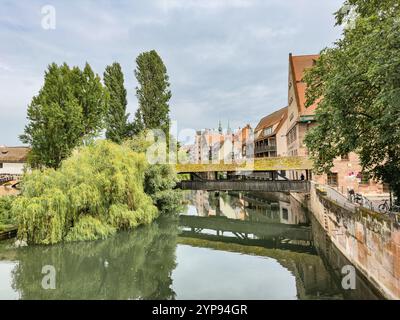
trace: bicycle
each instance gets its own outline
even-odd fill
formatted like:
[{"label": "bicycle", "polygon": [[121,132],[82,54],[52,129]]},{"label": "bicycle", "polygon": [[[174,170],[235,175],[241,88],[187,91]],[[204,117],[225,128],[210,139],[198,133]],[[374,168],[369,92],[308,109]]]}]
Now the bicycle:
[{"label": "bicycle", "polygon": [[382,201],[384,202],[382,203],[378,206],[378,210],[382,213],[386,214],[390,212],[390,208],[389,201],[390,200],[386,199]]},{"label": "bicycle", "polygon": [[382,213],[388,214],[389,213],[393,213],[400,212],[400,206],[396,205],[389,206],[389,201],[390,200],[386,199],[378,206],[378,210]]},{"label": "bicycle", "polygon": [[357,193],[355,193],[354,197],[354,201],[353,199],[354,203],[356,203],[362,205],[363,203],[363,196],[361,194]]}]

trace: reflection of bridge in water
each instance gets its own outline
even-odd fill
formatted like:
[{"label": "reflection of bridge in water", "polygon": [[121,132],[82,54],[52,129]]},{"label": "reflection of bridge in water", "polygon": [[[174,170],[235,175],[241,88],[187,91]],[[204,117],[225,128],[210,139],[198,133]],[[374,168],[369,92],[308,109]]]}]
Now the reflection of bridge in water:
[{"label": "reflection of bridge in water", "polygon": [[193,191],[188,199],[192,203],[194,211],[188,212],[193,215],[181,215],[179,223],[181,227],[181,231],[178,242],[184,245],[249,255],[263,256],[274,259],[294,276],[296,280],[297,298],[304,299],[327,298],[341,299],[342,295],[337,283],[333,281],[324,264],[314,247],[312,227],[305,212],[297,202],[287,194],[269,194],[261,192],[256,193]]},{"label": "reflection of bridge in water", "polygon": [[354,299],[374,299],[378,296],[369,289],[365,280],[360,278],[357,272],[357,289],[350,292],[341,289],[341,283],[342,277],[341,268],[349,263],[338,250],[334,248],[326,238],[326,233],[318,223],[314,221],[294,198],[284,193],[272,193],[254,192],[250,193],[193,191],[188,199],[192,204],[194,211],[188,211],[190,215],[180,216],[181,233],[178,239],[179,244],[241,254],[261,256],[274,259],[294,276],[296,280],[297,298],[304,299],[339,299],[343,298]]},{"label": "reflection of bridge in water", "polygon": [[[206,239],[212,241],[217,241],[237,243],[249,245],[255,245],[270,248],[290,249],[296,251],[310,251],[312,244],[312,235],[310,227],[304,226],[275,223],[266,223],[249,221],[245,221],[218,216],[201,217],[197,216],[190,216],[182,215],[180,218],[180,226],[187,229],[182,231],[182,236],[200,239]],[[216,232],[214,234],[205,233],[207,230]]]}]

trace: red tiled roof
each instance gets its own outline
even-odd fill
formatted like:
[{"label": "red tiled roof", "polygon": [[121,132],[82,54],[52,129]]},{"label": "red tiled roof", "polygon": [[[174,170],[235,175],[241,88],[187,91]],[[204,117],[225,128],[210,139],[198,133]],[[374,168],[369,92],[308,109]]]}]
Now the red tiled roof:
[{"label": "red tiled roof", "polygon": [[313,115],[317,106],[317,103],[315,103],[311,106],[307,108],[305,106],[306,99],[305,95],[306,89],[306,84],[302,81],[303,79],[304,73],[306,69],[311,68],[314,64],[317,59],[321,56],[317,55],[310,55],[292,56],[290,53],[289,58],[290,67],[292,71],[292,76],[294,84],[294,88],[296,93],[296,97],[298,104],[300,115]]},{"label": "red tiled roof", "polygon": [[257,126],[256,125],[255,132],[256,132],[261,130],[272,126],[280,122],[278,126],[275,130],[274,133],[278,130],[284,121],[287,116],[288,108],[289,107],[285,107],[283,108],[278,110],[268,115],[261,119]]}]

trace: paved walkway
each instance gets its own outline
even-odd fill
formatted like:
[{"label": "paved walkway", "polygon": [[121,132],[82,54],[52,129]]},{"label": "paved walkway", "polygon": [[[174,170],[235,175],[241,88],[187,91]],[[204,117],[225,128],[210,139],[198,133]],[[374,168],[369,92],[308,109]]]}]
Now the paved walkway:
[{"label": "paved walkway", "polygon": [[324,187],[327,193],[327,195],[330,199],[334,201],[343,207],[344,207],[351,210],[352,211],[354,211],[357,205],[356,205],[348,200],[345,196],[333,188],[328,186],[324,186],[326,185],[322,186]]}]

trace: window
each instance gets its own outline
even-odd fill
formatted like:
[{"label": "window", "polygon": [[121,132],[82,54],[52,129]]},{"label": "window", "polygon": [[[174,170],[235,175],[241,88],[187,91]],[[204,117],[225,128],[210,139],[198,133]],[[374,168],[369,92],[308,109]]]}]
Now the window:
[{"label": "window", "polygon": [[276,146],[276,139],[274,138],[268,140],[268,145],[271,146]]},{"label": "window", "polygon": [[264,130],[264,135],[268,135],[272,134],[272,127],[273,126],[269,127],[265,129]]},{"label": "window", "polygon": [[390,192],[390,188],[389,184],[385,183],[383,183],[383,192],[385,193],[389,193]]},{"label": "window", "polygon": [[0,163],[0,169],[4,168],[3,167],[3,163]]},{"label": "window", "polygon": [[364,172],[362,172],[361,175],[361,182],[359,183],[364,184],[369,184],[370,176],[368,173]]},{"label": "window", "polygon": [[343,160],[348,161],[349,159],[349,154],[345,154],[341,156],[341,160]]},{"label": "window", "polygon": [[286,208],[282,208],[282,219],[287,221],[288,219],[288,209]]},{"label": "window", "polygon": [[297,130],[296,126],[294,127],[288,132],[287,139],[287,143],[290,144],[296,140],[297,138]]},{"label": "window", "polygon": [[338,186],[338,173],[335,173],[331,172],[327,174],[327,184],[331,186]]}]

